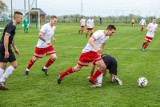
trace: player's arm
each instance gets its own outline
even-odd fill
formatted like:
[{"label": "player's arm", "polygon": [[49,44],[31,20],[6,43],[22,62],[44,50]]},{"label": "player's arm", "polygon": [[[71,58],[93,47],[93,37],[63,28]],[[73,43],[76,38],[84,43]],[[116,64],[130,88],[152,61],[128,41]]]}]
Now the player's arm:
[{"label": "player's arm", "polygon": [[150,23],[147,27],[147,30],[151,32],[153,31],[150,29]]},{"label": "player's arm", "polygon": [[20,53],[15,44],[14,39],[12,42],[12,46],[15,51],[16,54],[19,55],[20,55]]},{"label": "player's arm", "polygon": [[56,42],[56,40],[54,36],[52,39],[55,44]]},{"label": "player's arm", "polygon": [[92,37],[88,40],[92,47],[100,54],[102,53],[102,49],[96,46],[93,38]]},{"label": "player's arm", "polygon": [[102,51],[104,50],[105,44],[104,42],[101,47]]},{"label": "player's arm", "polygon": [[4,41],[5,54],[5,58],[8,58],[9,56],[8,48],[9,38],[10,34],[6,33],[5,32]]},{"label": "player's arm", "polygon": [[43,41],[48,45],[50,45],[51,44],[49,40],[48,42],[44,37],[43,35],[45,34],[40,33],[39,35],[39,39],[41,39]]}]

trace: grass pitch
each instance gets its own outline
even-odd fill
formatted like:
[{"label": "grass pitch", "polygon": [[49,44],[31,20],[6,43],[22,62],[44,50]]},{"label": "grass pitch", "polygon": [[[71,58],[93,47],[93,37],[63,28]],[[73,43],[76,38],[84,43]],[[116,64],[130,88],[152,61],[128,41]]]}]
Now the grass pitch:
[{"label": "grass pitch", "polygon": [[[86,44],[89,38],[85,38],[85,32],[82,36],[78,34],[79,24],[66,24],[58,24],[56,28],[55,35],[57,42],[52,44],[55,48],[58,58],[55,62],[48,70],[49,74],[47,78],[41,70],[42,66],[46,63],[49,57],[44,56],[42,59],[37,60],[31,69],[29,76],[27,77],[24,76],[24,72],[29,61],[32,57],[38,38],[38,32],[33,25],[29,30],[29,33],[23,33],[23,28],[20,26],[17,27],[17,32],[15,38],[15,42],[17,46],[21,53],[20,58],[17,55],[18,67],[13,73],[7,80],[8,91],[0,91],[0,107],[64,107],[131,107],[160,107],[160,86],[159,88],[160,83],[159,79],[160,73],[160,60],[160,47],[159,49],[160,44],[159,40],[160,30],[155,35],[155,37],[148,47],[144,52],[140,50],[143,40],[146,34],[146,29],[144,32],[140,32],[140,26],[134,27],[129,26],[131,25],[116,25],[117,29],[116,33],[107,41],[104,52],[113,56],[117,59],[118,63],[118,76],[123,82],[122,86],[117,85],[110,82],[110,75],[108,74],[103,80],[103,87],[99,88],[89,88],[90,84],[87,78],[89,76],[90,66],[84,67],[81,71],[77,72],[65,77],[60,85],[57,82],[57,78],[60,72],[65,70],[69,67],[74,66],[77,62],[82,50]],[[137,85],[137,79],[142,76],[147,78],[149,82],[147,86],[143,88],[139,88]],[[95,30],[101,29],[105,29],[107,25],[102,25],[96,24]]]}]

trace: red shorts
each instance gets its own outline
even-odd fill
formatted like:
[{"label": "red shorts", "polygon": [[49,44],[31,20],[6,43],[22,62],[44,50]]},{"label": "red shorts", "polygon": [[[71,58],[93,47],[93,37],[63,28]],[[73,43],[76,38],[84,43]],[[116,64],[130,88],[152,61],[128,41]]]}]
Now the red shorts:
[{"label": "red shorts", "polygon": [[94,29],[92,28],[87,28],[88,31],[92,31]]},{"label": "red shorts", "polygon": [[86,26],[81,26],[81,28],[84,28]]},{"label": "red shorts", "polygon": [[92,52],[82,53],[79,58],[78,64],[82,66],[88,66],[89,61],[90,62],[93,62],[94,65],[96,61],[102,60],[101,56],[96,52],[90,51]]},{"label": "red shorts", "polygon": [[49,47],[45,48],[40,48],[36,47],[34,54],[35,57],[42,58],[44,54],[48,55],[57,53],[55,52],[53,47],[50,45]]},{"label": "red shorts", "polygon": [[151,42],[153,38],[148,36],[146,36],[145,39],[146,40],[150,42]]}]

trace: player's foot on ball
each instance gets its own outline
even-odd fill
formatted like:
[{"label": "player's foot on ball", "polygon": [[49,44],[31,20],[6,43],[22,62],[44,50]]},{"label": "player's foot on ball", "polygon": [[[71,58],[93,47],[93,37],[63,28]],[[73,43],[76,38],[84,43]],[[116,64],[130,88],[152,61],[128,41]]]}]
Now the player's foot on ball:
[{"label": "player's foot on ball", "polygon": [[6,87],[4,82],[0,82],[0,90],[8,90],[8,88]]},{"label": "player's foot on ball", "polygon": [[42,70],[45,74],[47,77],[48,75],[47,69],[42,68]]},{"label": "player's foot on ball", "polygon": [[25,74],[23,75],[28,76],[29,75],[29,71],[25,71]]},{"label": "player's foot on ball", "polygon": [[90,83],[95,84],[96,84],[96,80],[95,80],[91,77],[89,80]]},{"label": "player's foot on ball", "polygon": [[102,84],[98,83],[95,84],[90,86],[92,88],[98,88],[102,87]]}]

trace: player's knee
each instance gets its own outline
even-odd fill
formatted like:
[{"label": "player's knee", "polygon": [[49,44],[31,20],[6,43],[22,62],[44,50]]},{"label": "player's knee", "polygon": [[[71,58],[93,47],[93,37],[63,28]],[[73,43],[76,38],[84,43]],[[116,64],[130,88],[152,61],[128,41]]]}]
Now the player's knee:
[{"label": "player's knee", "polygon": [[105,72],[106,68],[106,65],[102,65],[100,68],[100,70],[101,70]]}]

